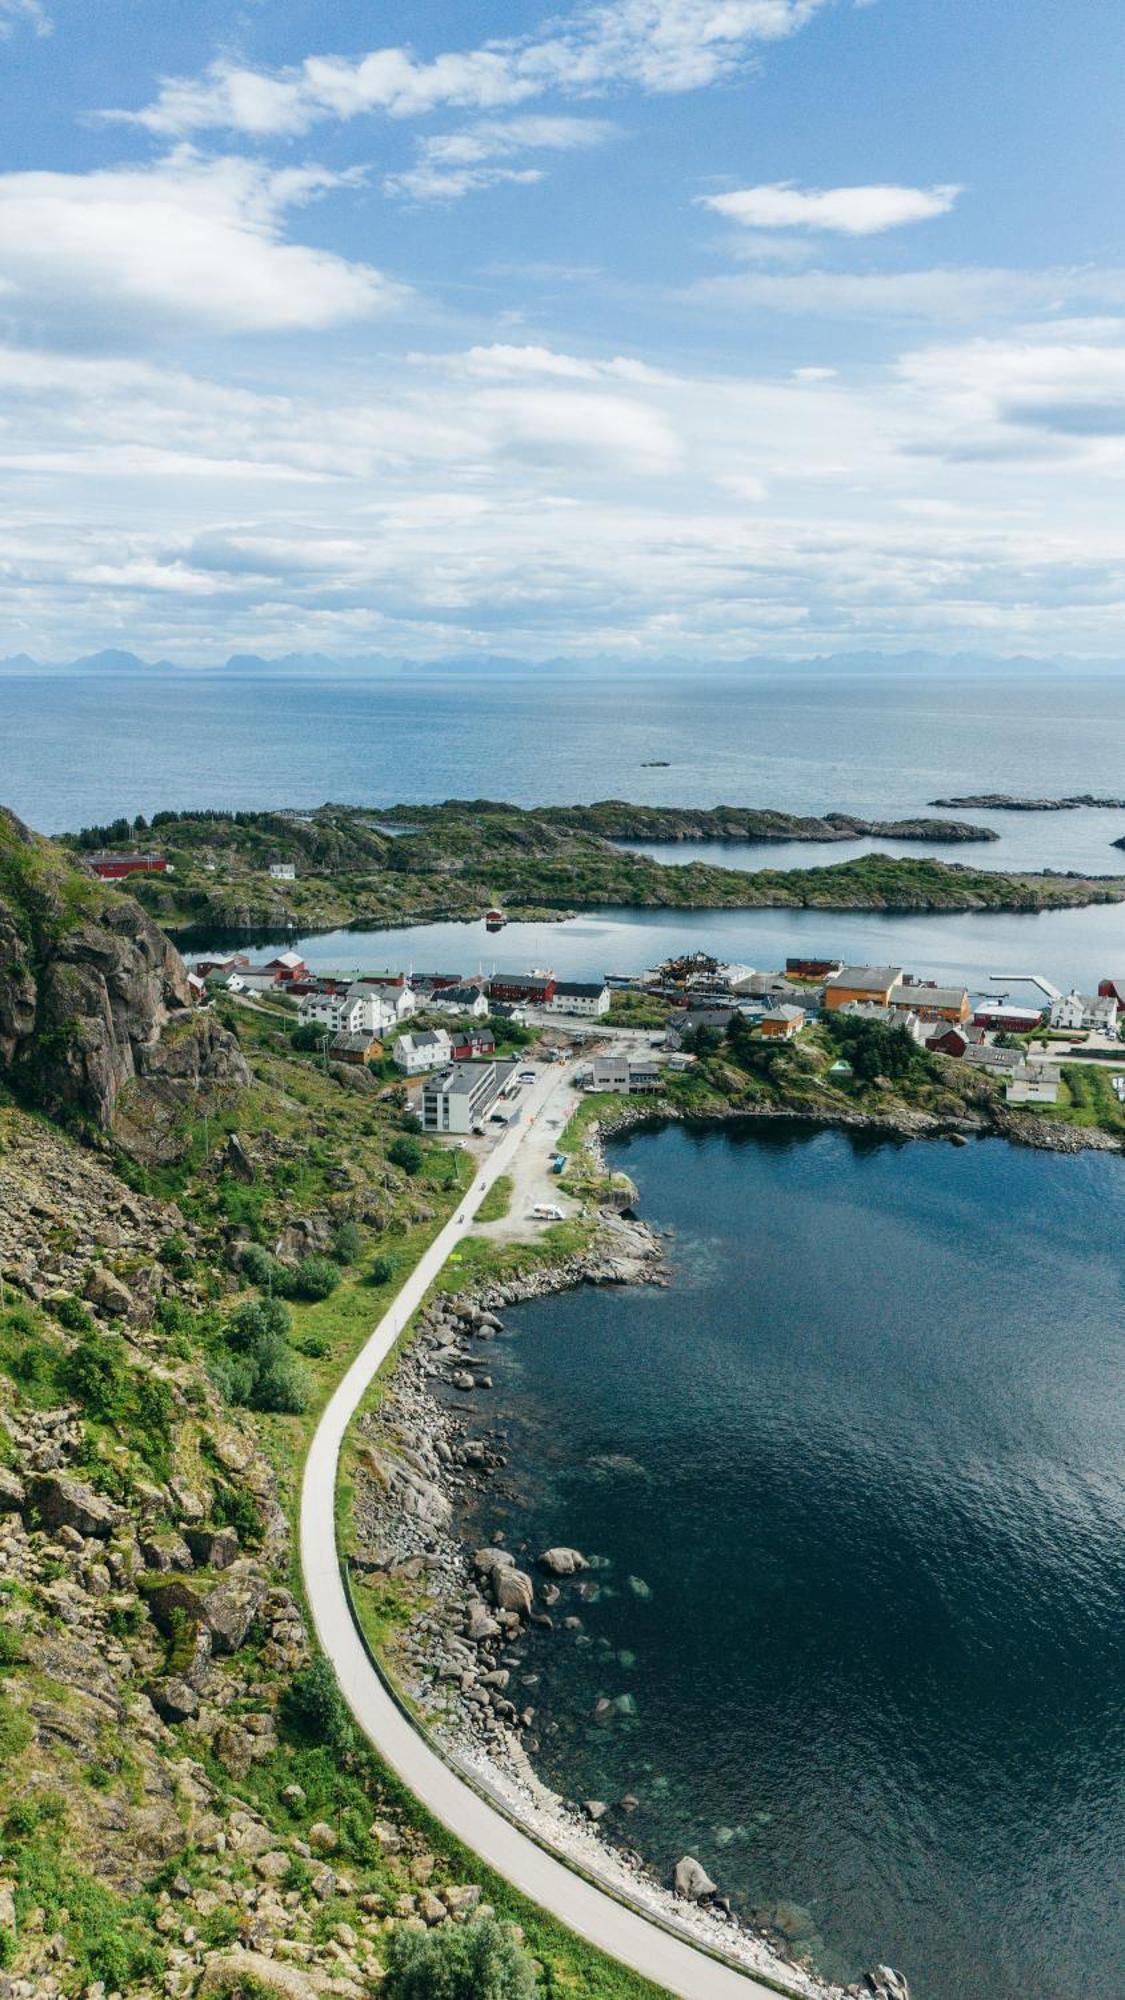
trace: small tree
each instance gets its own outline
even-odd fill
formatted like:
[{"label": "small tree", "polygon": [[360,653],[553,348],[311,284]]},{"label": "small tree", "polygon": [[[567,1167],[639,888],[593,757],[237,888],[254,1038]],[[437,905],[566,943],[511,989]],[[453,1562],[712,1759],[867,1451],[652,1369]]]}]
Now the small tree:
[{"label": "small tree", "polygon": [[416,1138],[404,1134],[394,1140],[388,1150],[388,1159],[410,1176],[415,1176],[420,1171],[425,1157],[423,1147]]}]

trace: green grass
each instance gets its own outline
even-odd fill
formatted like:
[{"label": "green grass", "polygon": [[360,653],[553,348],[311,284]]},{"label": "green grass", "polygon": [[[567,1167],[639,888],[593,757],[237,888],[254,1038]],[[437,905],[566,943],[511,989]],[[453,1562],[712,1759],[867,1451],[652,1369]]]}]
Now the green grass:
[{"label": "green grass", "polygon": [[509,1213],[514,1190],[514,1182],[510,1175],[501,1175],[494,1181],[477,1210],[475,1219],[479,1222],[486,1223],[503,1220]]},{"label": "green grass", "polygon": [[1035,1115],[1080,1127],[1097,1129],[1116,1136],[1125,1135],[1125,1107],[1120,1104],[1111,1086],[1111,1074],[1086,1064],[1067,1064],[1062,1066],[1059,1100],[1055,1106],[1028,1105],[1027,1109]]}]

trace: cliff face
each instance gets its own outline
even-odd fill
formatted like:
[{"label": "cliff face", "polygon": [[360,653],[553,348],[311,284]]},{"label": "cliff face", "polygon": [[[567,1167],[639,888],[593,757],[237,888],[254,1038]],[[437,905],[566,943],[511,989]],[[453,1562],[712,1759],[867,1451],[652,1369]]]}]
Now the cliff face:
[{"label": "cliff face", "polygon": [[[122,1091],[137,1083],[134,1100],[145,1095],[144,1078],[180,1085],[181,1093],[212,1083],[246,1083],[248,1072],[235,1042],[210,1019],[193,1020],[186,968],[172,944],[132,898],[108,887],[52,843],[32,834],[13,814],[0,807],[0,1075],[36,1104],[53,1113],[77,1112],[105,1131],[114,1130]],[[140,1132],[145,1122],[135,1101],[130,1124]]]}]

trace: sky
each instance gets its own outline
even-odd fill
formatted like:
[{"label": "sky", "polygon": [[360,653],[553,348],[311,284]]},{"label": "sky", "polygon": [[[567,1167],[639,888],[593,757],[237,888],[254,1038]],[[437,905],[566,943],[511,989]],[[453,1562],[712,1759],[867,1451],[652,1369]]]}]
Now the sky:
[{"label": "sky", "polygon": [[529,0],[243,0],[0,0],[0,652],[59,659],[111,645],[198,666],[244,651],[428,661],[474,657],[711,665],[859,650],[1020,654],[1111,662],[1125,655],[1125,9],[1115,0]]}]

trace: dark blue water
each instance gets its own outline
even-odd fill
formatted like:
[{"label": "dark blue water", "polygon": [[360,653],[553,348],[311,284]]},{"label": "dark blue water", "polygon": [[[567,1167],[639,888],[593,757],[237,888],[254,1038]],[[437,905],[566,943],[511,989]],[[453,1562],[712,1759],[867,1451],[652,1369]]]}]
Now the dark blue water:
[{"label": "dark blue water", "polygon": [[[563,1541],[608,1559],[590,1603],[563,1587],[585,1630],[534,1637],[530,1650],[545,1776],[573,1798],[638,1796],[638,1810],[607,1822],[663,1868],[690,1849],[746,1911],[788,1902],[822,1966],[840,1977],[883,1957],[906,1970],[917,2000],[1119,2000],[1125,1986],[1125,1314],[1122,1295],[1125,1169],[1116,1158],[1059,1159],[984,1142],[968,1149],[864,1143],[782,1127],[697,1134],[673,1128],[613,1146],[614,1161],[637,1179],[645,1218],[675,1230],[669,1291],[585,1291],[517,1309],[492,1351],[495,1411],[511,1430],[510,1495],[494,1494],[465,1528],[475,1538],[501,1527],[536,1550]],[[594,1702],[625,1695],[637,1711],[596,1724]]]}]

